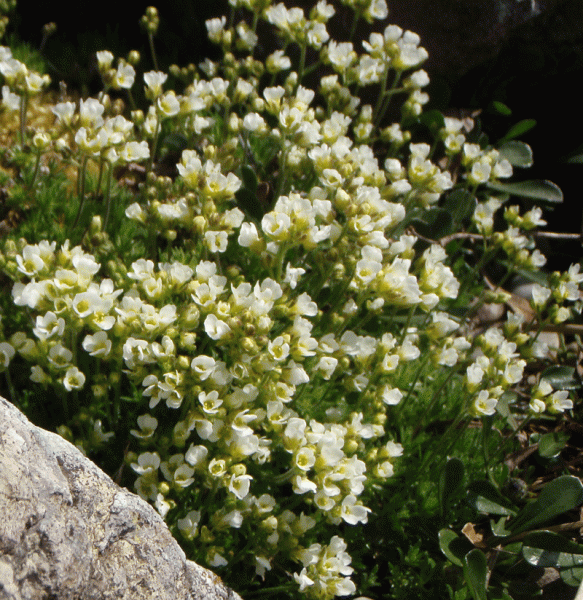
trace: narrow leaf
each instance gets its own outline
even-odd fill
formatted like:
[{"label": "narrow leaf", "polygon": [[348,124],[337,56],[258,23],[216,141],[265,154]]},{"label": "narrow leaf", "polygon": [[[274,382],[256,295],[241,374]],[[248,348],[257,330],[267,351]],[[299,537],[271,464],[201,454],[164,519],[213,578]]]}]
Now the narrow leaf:
[{"label": "narrow leaf", "polygon": [[583,498],[583,486],[577,477],[567,476],[562,476],[548,483],[542,490],[537,500],[526,505],[514,519],[509,523],[508,528],[514,535],[523,531],[535,528],[549,521],[555,517],[578,506]]},{"label": "narrow leaf", "polygon": [[527,180],[529,181],[507,183],[493,182],[488,183],[487,187],[496,191],[507,193],[511,195],[541,200],[554,203],[563,203],[563,193],[557,185],[547,180]]},{"label": "narrow leaf", "polygon": [[518,137],[522,135],[530,130],[536,126],[536,120],[532,119],[526,119],[520,121],[511,127],[501,141],[505,141],[513,139]]},{"label": "narrow leaf", "polygon": [[499,101],[493,101],[492,104],[493,107],[496,112],[504,116],[509,116],[512,114],[512,110],[506,105],[503,103]]},{"label": "narrow leaf", "polygon": [[471,483],[468,487],[468,501],[478,511],[493,515],[512,516],[516,513],[509,501],[499,492],[495,486],[488,481],[484,480],[479,480]]},{"label": "narrow leaf", "polygon": [[583,545],[578,544],[556,533],[547,531],[532,532],[524,538],[521,552],[526,561],[534,566],[547,568],[548,567],[560,568],[583,567]]},{"label": "narrow leaf", "polygon": [[561,365],[554,365],[544,370],[541,376],[541,379],[545,379],[555,390],[571,390],[580,388],[580,384],[575,376],[575,368]]},{"label": "narrow leaf", "polygon": [[487,572],[487,564],[485,554],[478,549],[474,549],[465,556],[463,565],[464,577],[472,595],[475,600],[487,600],[486,590]]}]

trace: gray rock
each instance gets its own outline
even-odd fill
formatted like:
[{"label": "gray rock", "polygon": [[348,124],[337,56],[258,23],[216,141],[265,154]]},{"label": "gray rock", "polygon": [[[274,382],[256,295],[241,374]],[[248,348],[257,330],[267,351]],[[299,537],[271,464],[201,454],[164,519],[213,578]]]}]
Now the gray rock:
[{"label": "gray rock", "polygon": [[0,600],[106,600],[110,599],[155,600],[241,600],[238,595],[226,587],[216,575],[187,559],[158,513],[139,497],[118,486],[75,447],[59,436],[32,425],[16,407],[0,397]]}]

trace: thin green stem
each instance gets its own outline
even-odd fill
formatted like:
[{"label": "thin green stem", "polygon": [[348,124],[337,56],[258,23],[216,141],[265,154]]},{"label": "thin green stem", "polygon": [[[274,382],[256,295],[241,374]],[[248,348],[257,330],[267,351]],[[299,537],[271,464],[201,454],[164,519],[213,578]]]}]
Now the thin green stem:
[{"label": "thin green stem", "polygon": [[79,205],[77,213],[75,219],[73,223],[73,228],[74,230],[77,226],[83,210],[85,201],[85,191],[86,175],[87,165],[89,158],[88,156],[84,156],[83,161],[79,168],[78,180],[79,188]]},{"label": "thin green stem", "polygon": [[19,135],[21,148],[24,148],[25,136],[27,116],[28,100],[28,96],[25,92],[20,98],[20,109],[19,113],[20,121]]},{"label": "thin green stem", "polygon": [[106,231],[108,224],[110,216],[111,210],[111,194],[112,178],[113,164],[109,164],[108,169],[106,185],[105,193],[106,209],[104,221],[103,226],[103,230]]},{"label": "thin green stem", "polygon": [[400,71],[396,72],[391,88],[387,90],[388,77],[390,70],[390,66],[388,63],[385,68],[385,72],[381,86],[381,91],[377,100],[373,114],[373,122],[376,128],[378,128],[382,120],[388,109],[392,96],[396,93],[396,89],[402,74]]},{"label": "thin green stem", "polygon": [[155,130],[152,142],[152,146],[149,158],[147,163],[145,177],[145,181],[144,190],[148,189],[147,188],[148,182],[148,177],[153,168],[153,164],[157,150],[158,139],[161,125],[160,117],[157,117]]},{"label": "thin green stem", "polygon": [[152,32],[148,31],[148,38],[149,46],[153,63],[155,71],[159,71],[159,69],[155,50],[154,41],[154,37]]},{"label": "thin green stem", "polygon": [[97,184],[95,190],[95,194],[99,194],[101,186],[103,174],[104,162],[105,162],[103,157],[101,155],[99,162],[99,168]]},{"label": "thin green stem", "polygon": [[38,150],[35,163],[35,167],[33,173],[31,181],[28,187],[31,189],[34,187],[39,171],[42,152]]},{"label": "thin green stem", "polygon": [[300,47],[300,59],[298,69],[298,76],[297,85],[300,85],[305,74],[304,72],[305,68],[306,55],[307,49],[307,44],[303,43]]},{"label": "thin green stem", "polygon": [[349,37],[349,41],[352,41],[356,32],[357,26],[360,19],[362,15],[362,11],[358,10],[359,11],[355,11],[354,19],[352,25]]},{"label": "thin green stem", "polygon": [[16,391],[13,384],[9,369],[6,369],[4,372],[5,378],[9,392],[10,398],[11,403],[20,408],[20,403],[18,402],[17,397]]}]

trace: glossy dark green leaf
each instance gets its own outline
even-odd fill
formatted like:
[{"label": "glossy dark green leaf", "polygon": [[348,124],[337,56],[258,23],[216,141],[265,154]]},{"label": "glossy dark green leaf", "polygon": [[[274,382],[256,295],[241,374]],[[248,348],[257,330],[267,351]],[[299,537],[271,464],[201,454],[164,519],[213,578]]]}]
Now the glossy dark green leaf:
[{"label": "glossy dark green leaf", "polygon": [[487,574],[487,562],[484,553],[477,549],[474,549],[465,556],[463,565],[464,577],[472,595],[475,600],[487,600],[486,590]]},{"label": "glossy dark green leaf", "polygon": [[555,390],[571,390],[580,388],[580,384],[575,375],[575,367],[556,365],[546,368],[541,375],[541,379],[545,379]]},{"label": "glossy dark green leaf", "polygon": [[559,573],[563,582],[570,586],[575,587],[579,587],[583,579],[583,567],[572,567],[570,568],[563,568],[559,570]]},{"label": "glossy dark green leaf", "polygon": [[524,168],[532,166],[533,162],[533,154],[529,145],[523,142],[514,140],[510,140],[501,145],[498,149],[502,157],[506,159],[515,167],[522,167]]},{"label": "glossy dark green leaf", "polygon": [[563,193],[557,185],[547,180],[527,180],[529,181],[507,183],[495,182],[488,183],[487,187],[493,190],[507,193],[513,196],[525,197],[555,203],[563,203]]},{"label": "glossy dark green leaf", "polygon": [[443,554],[454,564],[461,567],[463,566],[463,560],[467,553],[471,551],[474,547],[466,538],[462,538],[452,531],[448,529],[441,529],[438,535],[440,548]]},{"label": "glossy dark green leaf", "polygon": [[506,105],[503,103],[499,101],[493,101],[492,104],[493,109],[499,114],[505,116],[509,116],[512,114],[512,110]]},{"label": "glossy dark green leaf", "polygon": [[495,536],[500,537],[504,537],[508,536],[510,532],[506,529],[505,525],[508,517],[502,516],[495,522],[492,518],[490,521],[490,525],[491,529]]},{"label": "glossy dark green leaf", "polygon": [[547,531],[529,533],[524,539],[521,552],[526,561],[533,566],[542,567],[568,568],[573,567],[583,567],[583,545],[578,544],[556,533]]},{"label": "glossy dark green leaf", "polygon": [[465,219],[470,217],[473,215],[477,202],[475,196],[466,190],[458,189],[447,195],[442,208],[448,211],[452,217],[454,223],[459,224]]},{"label": "glossy dark green leaf", "polygon": [[529,131],[536,126],[536,120],[532,119],[526,119],[520,121],[511,127],[502,139],[501,141],[505,141],[513,139],[518,137]]},{"label": "glossy dark green leaf", "polygon": [[508,525],[509,530],[514,534],[530,529],[534,529],[561,514],[578,506],[583,499],[583,486],[578,478],[570,476],[562,476],[548,483],[542,490],[537,500],[526,505]]},{"label": "glossy dark green leaf", "polygon": [[512,516],[517,513],[509,501],[498,490],[491,482],[484,480],[478,480],[471,483],[468,487],[468,501],[478,511],[493,515]]},{"label": "glossy dark green leaf", "polygon": [[541,457],[548,458],[553,458],[559,455],[564,448],[570,437],[569,434],[562,432],[551,432],[541,436],[538,443],[538,452]]}]

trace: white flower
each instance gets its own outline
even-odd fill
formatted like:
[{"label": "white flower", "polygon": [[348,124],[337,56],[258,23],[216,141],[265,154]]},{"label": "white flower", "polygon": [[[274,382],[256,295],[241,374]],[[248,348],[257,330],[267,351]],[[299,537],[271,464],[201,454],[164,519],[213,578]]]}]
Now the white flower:
[{"label": "white flower", "polygon": [[128,63],[124,61],[120,61],[115,75],[112,82],[114,87],[117,88],[130,89],[133,85],[135,78],[135,71],[133,67]]},{"label": "white flower", "polygon": [[397,388],[393,388],[389,385],[385,385],[381,391],[381,398],[385,404],[390,405],[395,405],[399,404],[403,396],[402,392]]},{"label": "white flower", "polygon": [[151,437],[154,433],[156,429],[158,424],[158,420],[154,417],[148,414],[143,414],[145,415],[141,415],[137,418],[137,422],[140,429],[139,431],[131,429],[130,434],[141,439],[146,439]]},{"label": "white flower", "polygon": [[86,379],[84,374],[79,371],[77,367],[72,367],[66,370],[65,376],[63,380],[63,385],[67,391],[77,390],[82,388],[84,384]]},{"label": "white flower", "polygon": [[571,410],[573,407],[573,402],[568,397],[570,392],[564,390],[553,392],[550,398],[547,402],[548,409],[550,413],[555,414],[564,412],[566,410]]},{"label": "white flower", "polygon": [[144,74],[143,78],[145,83],[147,87],[146,94],[150,99],[154,99],[161,95],[162,91],[162,86],[167,78],[167,74],[162,72],[156,71],[151,71]]},{"label": "white flower", "polygon": [[474,400],[473,405],[473,409],[474,413],[478,416],[489,416],[495,414],[497,402],[496,398],[490,397],[487,390],[481,390],[478,394]]},{"label": "white flower", "polygon": [[0,342],[0,366],[6,368],[9,364],[15,354],[15,350],[13,346],[7,342]]},{"label": "white flower", "polygon": [[87,335],[84,339],[82,343],[83,348],[92,356],[101,357],[108,357],[111,350],[112,344],[111,340],[109,340],[104,330],[91,335]]},{"label": "white flower", "polygon": [[252,112],[245,115],[243,119],[243,128],[251,132],[260,132],[265,131],[267,127],[263,118],[259,114]]},{"label": "white flower", "polygon": [[2,87],[2,105],[9,110],[15,111],[20,109],[20,96],[12,92],[7,84]]},{"label": "white flower", "polygon": [[252,478],[250,475],[237,475],[239,476],[232,475],[229,481],[228,490],[240,500],[244,499],[248,495]]},{"label": "white flower", "polygon": [[209,314],[206,318],[204,322],[204,327],[207,334],[211,339],[216,340],[222,339],[226,337],[231,333],[231,329],[227,323],[217,318],[214,314]]},{"label": "white flower", "polygon": [[367,523],[368,519],[368,514],[371,510],[360,503],[354,495],[350,494],[344,498],[341,504],[341,515],[343,520],[347,523],[354,525],[361,523]]},{"label": "white flower", "polygon": [[49,311],[43,316],[36,316],[36,327],[33,328],[33,332],[39,340],[48,340],[54,336],[58,337],[62,337],[65,329],[65,322],[63,318],[58,318],[54,312]]},{"label": "white flower", "polygon": [[177,525],[179,530],[183,536],[187,539],[193,539],[197,533],[198,527],[201,517],[201,511],[192,510],[183,518],[177,520]]}]

